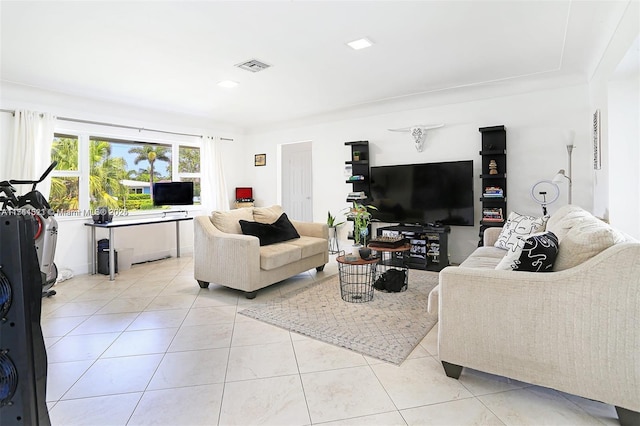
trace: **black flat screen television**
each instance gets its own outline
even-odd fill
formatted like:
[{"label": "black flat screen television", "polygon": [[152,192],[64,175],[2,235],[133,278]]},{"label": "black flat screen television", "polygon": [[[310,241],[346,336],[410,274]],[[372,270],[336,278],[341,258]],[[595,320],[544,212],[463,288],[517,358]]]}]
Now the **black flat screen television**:
[{"label": "black flat screen television", "polygon": [[371,210],[373,218],[383,222],[407,224],[434,224],[468,226],[474,226],[473,167],[473,160],[460,161],[401,165],[372,167],[370,171],[371,183],[371,204],[379,210]]},{"label": "black flat screen television", "polygon": [[194,189],[193,182],[159,182],[153,184],[153,202],[154,206],[173,205],[193,205]]}]

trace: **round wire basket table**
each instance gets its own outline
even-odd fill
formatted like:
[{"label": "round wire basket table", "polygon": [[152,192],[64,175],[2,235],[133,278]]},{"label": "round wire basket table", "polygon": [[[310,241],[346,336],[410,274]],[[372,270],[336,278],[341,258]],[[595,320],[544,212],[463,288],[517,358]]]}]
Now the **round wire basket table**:
[{"label": "round wire basket table", "polygon": [[344,301],[352,303],[362,303],[372,301],[374,292],[373,285],[376,274],[377,258],[367,259],[357,258],[353,260],[342,254],[336,258],[338,265],[341,297]]},{"label": "round wire basket table", "polygon": [[[402,292],[407,290],[408,286],[408,281],[409,269],[406,264],[406,259],[411,248],[411,244],[406,244],[396,247],[383,247],[371,245],[367,247],[376,252],[380,258],[376,270],[376,276],[374,282],[374,288],[379,291],[386,292]],[[377,284],[378,280],[385,280],[385,274],[397,273],[401,272],[403,277],[403,282],[400,288],[392,290],[388,290],[383,288],[379,288]]]}]

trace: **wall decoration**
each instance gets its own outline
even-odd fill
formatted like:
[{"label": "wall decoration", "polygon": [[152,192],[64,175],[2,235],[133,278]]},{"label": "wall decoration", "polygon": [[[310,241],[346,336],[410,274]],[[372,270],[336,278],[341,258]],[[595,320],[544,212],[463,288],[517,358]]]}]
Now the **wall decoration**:
[{"label": "wall decoration", "polygon": [[265,166],[266,164],[266,154],[256,154],[254,157],[254,165],[257,166]]},{"label": "wall decoration", "polygon": [[593,115],[593,165],[595,170],[601,170],[601,126],[600,111],[598,108]]},{"label": "wall decoration", "polygon": [[422,152],[424,147],[424,143],[426,138],[427,131],[433,129],[439,128],[444,126],[444,124],[437,124],[433,125],[416,125],[409,127],[394,129],[388,129],[389,131],[410,133],[415,145],[417,151]]}]

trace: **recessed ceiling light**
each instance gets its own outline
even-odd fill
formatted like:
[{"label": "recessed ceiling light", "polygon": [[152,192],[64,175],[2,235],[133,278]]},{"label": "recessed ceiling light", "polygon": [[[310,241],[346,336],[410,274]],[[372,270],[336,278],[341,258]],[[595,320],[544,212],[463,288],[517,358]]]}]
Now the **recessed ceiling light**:
[{"label": "recessed ceiling light", "polygon": [[360,38],[362,39],[355,40],[347,43],[347,45],[354,49],[354,50],[358,50],[366,48],[372,46],[373,44],[369,39],[365,38]]},{"label": "recessed ceiling light", "polygon": [[225,88],[232,88],[236,87],[239,83],[234,81],[228,80],[224,80],[219,82],[218,81],[218,86]]}]

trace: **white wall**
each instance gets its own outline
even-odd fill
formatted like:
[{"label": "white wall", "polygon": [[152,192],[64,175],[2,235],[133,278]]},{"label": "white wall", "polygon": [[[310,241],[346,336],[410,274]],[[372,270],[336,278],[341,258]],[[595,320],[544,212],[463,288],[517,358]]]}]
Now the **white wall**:
[{"label": "white wall", "polygon": [[640,104],[639,100],[640,86],[640,74],[626,79],[612,81],[609,85],[609,144],[610,150],[609,159],[611,172],[610,177],[610,223],[636,238],[640,239]]},{"label": "white wall", "polygon": [[[327,210],[337,213],[346,207],[346,195],[349,190],[344,177],[344,163],[349,157],[349,149],[343,145],[345,141],[369,140],[372,166],[474,159],[474,175],[480,175],[480,127],[504,124],[507,132],[508,170],[508,208],[522,213],[540,215],[542,210],[529,196],[531,186],[541,179],[551,179],[560,168],[567,168],[566,138],[569,130],[576,131],[573,170],[574,178],[573,201],[589,210],[592,208],[592,185],[590,123],[588,89],[585,85],[510,96],[367,116],[247,135],[247,156],[263,152],[267,153],[267,166],[250,169],[257,201],[261,206],[277,202],[277,168],[274,162],[278,144],[311,140],[313,145],[314,171],[314,221],[326,221]],[[479,229],[477,225],[473,227],[453,227],[449,245],[452,262],[460,262],[477,246]],[[418,154],[408,134],[387,131],[386,129],[441,122],[446,126],[428,132],[424,151]],[[565,184],[560,199],[548,209],[552,212],[568,202]],[[474,189],[475,199],[479,198],[481,182],[478,177]],[[476,201],[476,224],[480,217],[480,202]],[[342,244],[346,244],[346,226],[340,234]]]},{"label": "white wall", "polygon": [[[627,195],[619,193],[614,194],[615,199],[612,200],[610,190],[613,186],[611,175],[623,171],[617,170],[615,164],[610,164],[610,154],[613,149],[633,150],[633,146],[610,146],[611,131],[616,132],[615,124],[610,122],[610,113],[609,108],[611,104],[609,97],[610,82],[613,77],[618,66],[640,33],[640,2],[633,1],[628,3],[627,8],[613,36],[609,42],[589,82],[590,102],[591,114],[598,108],[601,112],[602,169],[593,171],[593,193],[594,197],[593,206],[593,213],[601,217],[609,219],[611,204],[622,206],[627,202]],[[638,99],[639,95],[637,90],[630,95]],[[630,142],[637,145],[638,140]],[[623,116],[629,114],[622,111]],[[632,118],[636,123],[638,118]]]},{"label": "white wall", "polygon": [[[0,108],[12,110],[21,108],[43,112],[49,112],[59,117],[65,117],[183,133],[220,136],[234,140],[220,143],[224,160],[228,188],[232,197],[231,189],[246,182],[243,167],[238,167],[242,143],[242,130],[212,123],[207,119],[162,111],[157,111],[75,97],[3,82],[1,88]],[[138,262],[176,255],[176,242],[175,223],[116,229],[114,237],[116,248],[134,248],[133,262]],[[59,229],[55,261],[59,268],[69,268],[77,275],[89,272],[90,254],[90,229],[84,225],[87,218],[58,217]],[[85,132],[95,135],[118,137],[129,139],[162,141],[167,140],[193,141],[194,137],[174,136],[158,133],[70,122],[59,120],[55,131]],[[190,220],[180,224],[182,255],[193,251],[193,225]],[[10,113],[0,113],[0,143],[9,140],[12,133],[13,119]],[[98,230],[97,239],[106,238],[108,234],[103,230]],[[192,217],[202,212],[196,209],[189,212]]]}]

